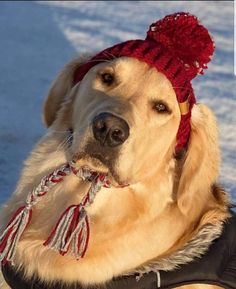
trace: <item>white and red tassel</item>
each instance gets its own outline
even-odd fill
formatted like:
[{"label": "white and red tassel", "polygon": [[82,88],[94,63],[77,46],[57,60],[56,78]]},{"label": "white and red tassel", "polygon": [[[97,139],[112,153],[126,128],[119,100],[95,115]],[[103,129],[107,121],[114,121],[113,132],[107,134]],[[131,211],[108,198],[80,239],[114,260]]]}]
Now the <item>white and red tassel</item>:
[{"label": "white and red tassel", "polygon": [[70,207],[62,214],[56,226],[53,230],[49,237],[45,242],[44,245],[50,248],[51,249],[58,251],[61,255],[65,255],[68,251],[72,241],[77,238],[78,238],[77,232],[79,232],[79,238],[82,243],[82,237],[86,237],[85,235],[81,236],[83,230],[86,214],[83,208],[82,208],[78,205],[74,205]]},{"label": "white and red tassel", "polygon": [[64,177],[68,175],[72,172],[77,176],[81,178],[85,181],[91,181],[91,186],[88,192],[85,196],[80,204],[71,206],[63,213],[54,229],[44,244],[50,248],[57,251],[63,255],[69,251],[77,259],[84,256],[87,249],[89,238],[89,234],[90,230],[88,217],[85,208],[92,203],[97,193],[101,188],[102,186],[109,187],[110,185],[106,175],[92,171],[88,168],[77,168],[73,161],[69,164],[63,165],[52,173],[42,179],[39,185],[31,192],[27,195],[26,205],[19,208],[12,217],[6,228],[0,236],[0,262],[2,263],[11,262],[12,263],[15,255],[18,242],[27,226],[30,222],[32,215],[32,207],[53,187],[57,184],[63,181]]},{"label": "white and red tassel", "polygon": [[100,174],[89,171],[83,167],[79,172],[73,172],[77,175],[84,176],[92,182],[92,184],[88,192],[79,205],[74,205],[66,209],[67,210],[63,213],[54,229],[49,237],[44,244],[46,246],[54,250],[59,251],[61,255],[65,255],[70,249],[70,254],[78,259],[84,256],[88,245],[89,237],[89,223],[87,214],[85,208],[93,203],[96,194],[104,185],[108,186],[109,183],[105,175]]},{"label": "white and red tassel", "polygon": [[6,228],[2,234],[0,238],[0,260],[3,265],[7,262],[13,262],[14,256],[15,256],[16,246],[22,234],[26,227],[29,223],[31,219],[32,214],[32,210],[31,207],[25,206],[23,206],[18,209],[12,217]]}]

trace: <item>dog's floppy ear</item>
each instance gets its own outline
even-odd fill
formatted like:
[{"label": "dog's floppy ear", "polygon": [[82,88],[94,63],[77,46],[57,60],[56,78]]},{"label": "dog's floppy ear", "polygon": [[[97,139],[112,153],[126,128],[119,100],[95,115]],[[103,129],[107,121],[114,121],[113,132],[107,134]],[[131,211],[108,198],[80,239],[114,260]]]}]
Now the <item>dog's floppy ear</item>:
[{"label": "dog's floppy ear", "polygon": [[84,57],[82,58],[76,59],[72,61],[66,65],[65,66],[56,78],[53,83],[46,98],[44,105],[43,118],[45,123],[47,127],[51,126],[55,119],[56,119],[57,113],[60,108],[62,103],[65,101],[71,90],[73,86],[74,74],[78,67],[84,63],[84,62],[88,59]]},{"label": "dog's floppy ear", "polygon": [[219,174],[220,154],[218,140],[218,130],[215,117],[212,111],[206,106],[202,104],[195,104],[192,110],[191,125],[191,134],[187,154],[182,169],[177,196],[177,200],[179,208],[184,214],[193,213],[196,208],[200,209],[201,204],[205,204],[210,200],[209,197],[211,193],[211,187],[215,182]]}]

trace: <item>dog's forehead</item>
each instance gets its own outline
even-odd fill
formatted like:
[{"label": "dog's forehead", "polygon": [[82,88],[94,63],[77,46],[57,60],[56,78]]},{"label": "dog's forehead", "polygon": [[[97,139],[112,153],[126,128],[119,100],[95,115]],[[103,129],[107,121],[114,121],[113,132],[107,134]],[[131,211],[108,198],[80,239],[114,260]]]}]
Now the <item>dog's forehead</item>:
[{"label": "dog's forehead", "polygon": [[100,63],[93,67],[89,73],[91,78],[93,78],[95,74],[103,72],[107,73],[113,73],[119,80],[124,85],[128,85],[130,90],[130,86],[133,86],[133,89],[141,91],[153,98],[169,98],[176,102],[176,95],[171,83],[166,76],[155,68],[142,61],[140,61],[137,59],[129,57],[121,57]]},{"label": "dog's forehead", "polygon": [[93,68],[93,72],[102,71],[102,70],[106,71],[106,68],[108,72],[109,70],[114,73],[119,74],[120,77],[128,79],[132,77],[132,76],[136,78],[146,78],[146,79],[150,77],[157,78],[161,75],[163,79],[167,79],[164,74],[161,73],[157,71],[157,69],[150,66],[146,63],[135,58],[129,57],[120,57],[112,60],[106,61],[98,64]]}]

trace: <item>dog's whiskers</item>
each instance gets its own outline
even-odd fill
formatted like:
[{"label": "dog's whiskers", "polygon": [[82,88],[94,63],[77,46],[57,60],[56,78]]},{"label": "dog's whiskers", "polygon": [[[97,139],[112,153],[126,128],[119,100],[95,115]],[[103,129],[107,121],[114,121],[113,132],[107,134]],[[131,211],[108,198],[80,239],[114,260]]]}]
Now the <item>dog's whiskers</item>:
[{"label": "dog's whiskers", "polygon": [[67,135],[66,138],[63,139],[59,144],[56,150],[57,152],[62,150],[66,150],[65,151],[70,147],[73,137],[73,135],[71,134],[69,135]]},{"label": "dog's whiskers", "polygon": [[71,145],[73,140],[74,136],[79,134],[84,129],[80,128],[82,129],[75,131],[77,132],[70,133],[68,130],[63,132],[64,131],[53,131],[54,133],[65,134],[66,132],[66,135],[58,145],[57,150],[56,148],[57,153],[59,151],[65,150],[63,151],[67,152]]}]

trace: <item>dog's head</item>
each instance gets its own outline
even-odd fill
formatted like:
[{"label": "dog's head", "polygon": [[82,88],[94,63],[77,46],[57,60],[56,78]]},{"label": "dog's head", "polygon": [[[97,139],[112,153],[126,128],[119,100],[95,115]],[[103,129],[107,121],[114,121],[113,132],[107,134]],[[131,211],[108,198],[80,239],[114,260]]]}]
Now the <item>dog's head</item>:
[{"label": "dog's head", "polygon": [[[45,119],[48,126],[53,125],[56,130],[61,130],[65,125],[73,130],[73,139],[71,151],[72,157],[80,158],[90,166],[94,167],[98,170],[108,170],[118,183],[136,182],[148,175],[153,174],[155,170],[163,164],[163,159],[168,160],[173,156],[180,119],[180,112],[174,89],[168,79],[161,73],[144,63],[132,58],[123,57],[96,65],[89,71],[81,82],[74,87],[66,88],[66,84],[70,85],[72,80],[65,79],[74,74],[68,70],[75,70],[75,65],[68,65],[53,85],[45,106]],[[53,122],[58,117],[57,121]]]},{"label": "dog's head", "polygon": [[[53,131],[65,131],[69,129],[73,129],[73,140],[69,152],[68,158],[80,158],[82,163],[101,171],[108,171],[116,183],[134,183],[143,181],[169,168],[175,159],[176,135],[179,127],[181,115],[175,92],[170,82],[164,74],[149,66],[145,63],[132,58],[123,57],[101,63],[93,67],[86,75],[81,82],[73,86],[73,74],[81,64],[81,60],[74,60],[64,68],[54,83],[45,102],[44,116],[46,124]],[[218,174],[219,162],[219,154],[216,122],[213,114],[205,105],[197,104],[192,108],[191,127],[191,134],[183,169],[180,185],[186,186],[179,191],[186,191],[188,186],[208,186],[214,182]]]}]

